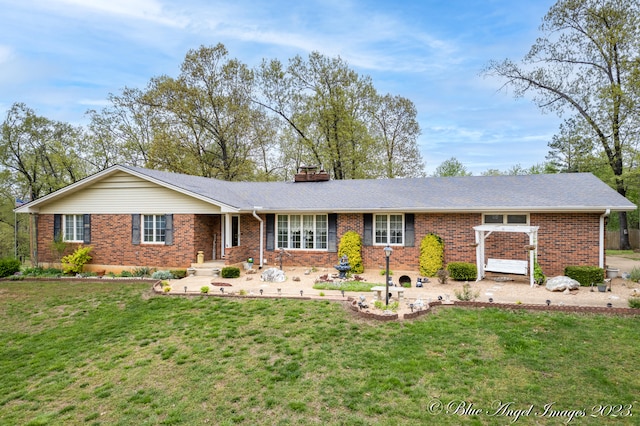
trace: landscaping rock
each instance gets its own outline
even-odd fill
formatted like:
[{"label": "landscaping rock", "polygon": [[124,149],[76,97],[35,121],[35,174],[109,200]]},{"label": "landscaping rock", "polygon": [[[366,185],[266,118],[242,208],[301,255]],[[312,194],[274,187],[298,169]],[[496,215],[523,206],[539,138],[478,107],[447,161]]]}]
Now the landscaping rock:
[{"label": "landscaping rock", "polygon": [[557,291],[574,290],[580,288],[580,283],[575,280],[565,276],[559,276],[548,279],[546,285],[546,289],[550,291]]},{"label": "landscaping rock", "polygon": [[266,270],[261,274],[261,278],[263,281],[272,282],[284,282],[286,279],[284,271],[281,270],[276,268],[270,268]]}]

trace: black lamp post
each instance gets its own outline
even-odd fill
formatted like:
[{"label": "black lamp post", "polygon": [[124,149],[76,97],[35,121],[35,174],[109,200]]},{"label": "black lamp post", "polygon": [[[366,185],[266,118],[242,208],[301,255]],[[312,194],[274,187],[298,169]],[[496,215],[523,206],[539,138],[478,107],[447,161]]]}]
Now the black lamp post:
[{"label": "black lamp post", "polygon": [[392,249],[388,244],[383,250],[385,255],[386,261],[386,293],[385,291],[386,299],[386,306],[388,306],[389,298],[389,259],[393,250]]}]

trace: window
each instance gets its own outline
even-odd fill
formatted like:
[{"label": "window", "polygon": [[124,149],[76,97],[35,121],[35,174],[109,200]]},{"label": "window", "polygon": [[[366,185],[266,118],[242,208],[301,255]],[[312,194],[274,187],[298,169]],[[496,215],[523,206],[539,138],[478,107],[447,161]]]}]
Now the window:
[{"label": "window", "polygon": [[84,215],[64,215],[63,226],[64,226],[63,233],[64,237],[64,241],[73,242],[84,242]]},{"label": "window", "polygon": [[328,223],[327,215],[277,215],[277,219],[276,223],[277,229],[276,233],[277,237],[277,248],[296,249],[327,249]]},{"label": "window", "polygon": [[143,215],[143,242],[148,243],[164,243],[166,235],[166,215]]},{"label": "window", "polygon": [[379,214],[375,214],[374,226],[375,244],[384,245],[403,245],[404,241],[404,231],[403,214],[391,214],[387,215]]},{"label": "window", "polygon": [[493,213],[489,214],[483,214],[483,224],[494,224],[517,225],[527,225],[529,222],[529,214],[496,214]]}]

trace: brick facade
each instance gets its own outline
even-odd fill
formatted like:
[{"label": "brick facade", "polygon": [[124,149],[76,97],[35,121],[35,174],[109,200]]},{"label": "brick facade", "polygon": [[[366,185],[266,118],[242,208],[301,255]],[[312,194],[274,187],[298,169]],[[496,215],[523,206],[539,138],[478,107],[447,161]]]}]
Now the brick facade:
[{"label": "brick facade", "polygon": [[[96,214],[91,216],[92,258],[91,264],[105,266],[110,270],[147,266],[162,269],[186,268],[196,261],[197,251],[203,251],[206,259],[220,258],[221,232],[221,215],[173,214],[174,230],[174,245],[132,244],[131,231],[132,222],[131,215],[104,215]],[[599,265],[599,213],[531,213],[530,224],[538,227],[538,261],[547,276],[561,275],[566,265]],[[457,261],[476,263],[474,226],[481,225],[482,215],[478,213],[436,214],[415,214],[415,244],[411,247],[393,246],[393,253],[390,259],[390,268],[394,270],[418,271],[419,267],[420,242],[427,233],[434,233],[444,239],[445,263]],[[237,264],[252,256],[258,264],[260,222],[250,214],[241,214],[240,219],[240,246],[225,248],[225,264]],[[493,232],[486,240],[485,257],[527,260],[528,234]],[[288,250],[282,261],[283,266],[303,266],[330,267],[338,263],[337,252],[302,250]],[[38,259],[40,263],[54,263],[60,261],[52,249],[53,233],[53,214],[40,214],[37,219],[38,233]],[[364,231],[363,214],[338,214],[337,227],[338,240],[346,231],[354,231],[362,235]],[[382,246],[363,246],[362,255],[366,269],[384,269],[385,261]],[[279,266],[279,251],[264,250],[265,266]],[[73,251],[78,244],[68,244],[65,254]],[[262,240],[266,248],[266,232]],[[265,215],[259,215],[264,222]]]}]

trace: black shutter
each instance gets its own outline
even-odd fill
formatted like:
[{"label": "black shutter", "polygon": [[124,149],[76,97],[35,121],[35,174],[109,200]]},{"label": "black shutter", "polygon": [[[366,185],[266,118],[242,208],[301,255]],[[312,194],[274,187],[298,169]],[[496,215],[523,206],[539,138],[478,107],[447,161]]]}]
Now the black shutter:
[{"label": "black shutter", "polygon": [[275,251],[275,214],[266,214],[266,251]]},{"label": "black shutter", "polygon": [[174,236],[173,227],[173,216],[172,214],[168,214],[166,215],[165,216],[165,245],[173,245],[173,234]]},{"label": "black shutter", "polygon": [[412,213],[405,214],[404,245],[407,247],[414,247],[415,243],[415,224],[414,226],[415,219],[415,215]]},{"label": "black shutter", "polygon": [[91,243],[91,215],[89,214],[84,214],[83,217],[83,241],[86,245]]},{"label": "black shutter", "polygon": [[363,246],[373,246],[373,214],[368,214],[364,213],[363,216],[364,221],[364,225]]},{"label": "black shutter", "polygon": [[54,214],[54,228],[53,237],[54,241],[62,241],[63,239],[61,233],[62,215],[60,214]]},{"label": "black shutter", "polygon": [[337,214],[333,213],[334,214],[328,214],[328,231],[327,248],[329,252],[337,252],[337,245],[338,247],[337,240]]},{"label": "black shutter", "polygon": [[135,245],[139,245],[141,240],[140,214],[132,214],[132,244]]}]

